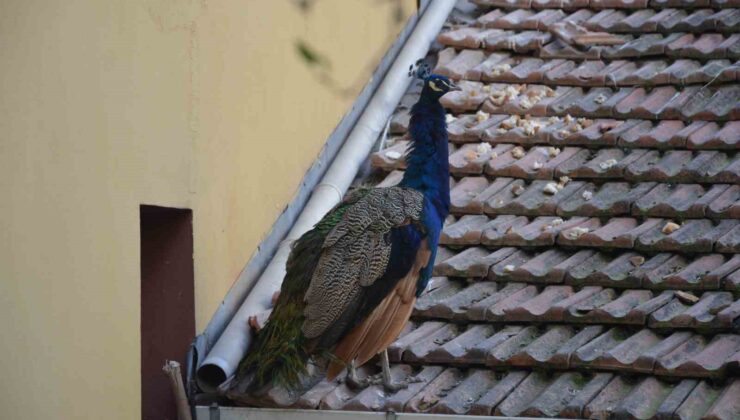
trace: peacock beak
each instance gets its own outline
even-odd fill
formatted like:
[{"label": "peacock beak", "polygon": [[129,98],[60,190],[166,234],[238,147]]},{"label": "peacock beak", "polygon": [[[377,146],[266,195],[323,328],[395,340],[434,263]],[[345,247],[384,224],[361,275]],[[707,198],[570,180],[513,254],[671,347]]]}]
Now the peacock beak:
[{"label": "peacock beak", "polygon": [[448,84],[449,86],[449,91],[461,91],[462,89],[456,84],[452,81],[450,80]]}]

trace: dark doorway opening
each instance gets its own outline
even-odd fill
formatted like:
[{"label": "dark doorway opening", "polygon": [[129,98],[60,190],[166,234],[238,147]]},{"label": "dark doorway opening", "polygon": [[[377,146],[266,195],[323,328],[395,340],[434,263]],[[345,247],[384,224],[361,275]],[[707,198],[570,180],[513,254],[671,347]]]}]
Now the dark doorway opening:
[{"label": "dark doorway opening", "polygon": [[142,395],[142,420],[177,419],[175,402],[168,380],[162,370],[165,360],[174,360],[180,362],[184,369],[187,349],[195,334],[194,277],[192,211],[187,209],[178,209],[145,205],[140,205],[141,262],[141,373]]}]

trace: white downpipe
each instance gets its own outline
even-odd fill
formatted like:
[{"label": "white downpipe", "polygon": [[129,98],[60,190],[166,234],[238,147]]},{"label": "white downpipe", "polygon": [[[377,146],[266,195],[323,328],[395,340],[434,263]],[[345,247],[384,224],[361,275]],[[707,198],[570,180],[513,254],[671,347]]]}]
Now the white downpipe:
[{"label": "white downpipe", "polygon": [[285,266],[292,242],[314,226],[323,216],[341,200],[368,155],[394,109],[407,89],[411,79],[408,75],[409,66],[425,56],[455,4],[456,0],[432,0],[369,103],[364,112],[348,136],[345,142],[289,233],[247,297],[199,368],[197,374],[198,385],[204,390],[211,392],[233,374],[249,346],[252,338],[247,324],[249,316],[259,313],[269,308],[273,293],[279,289],[285,274]]}]

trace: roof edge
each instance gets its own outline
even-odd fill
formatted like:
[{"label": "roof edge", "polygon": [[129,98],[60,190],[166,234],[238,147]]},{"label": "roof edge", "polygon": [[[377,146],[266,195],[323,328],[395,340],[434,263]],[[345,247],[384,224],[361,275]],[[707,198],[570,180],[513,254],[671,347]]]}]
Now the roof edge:
[{"label": "roof edge", "polygon": [[[347,411],[294,409],[276,409],[241,407],[222,407],[215,404],[211,406],[195,406],[195,420],[208,420],[212,419],[229,420],[279,420],[286,419],[319,420],[413,420],[419,419],[432,420],[454,420],[459,419],[460,415],[450,414],[441,414],[381,412]],[[491,416],[476,416],[475,420],[535,420],[534,418],[526,417]],[[537,418],[537,420],[543,420],[543,418]]]}]

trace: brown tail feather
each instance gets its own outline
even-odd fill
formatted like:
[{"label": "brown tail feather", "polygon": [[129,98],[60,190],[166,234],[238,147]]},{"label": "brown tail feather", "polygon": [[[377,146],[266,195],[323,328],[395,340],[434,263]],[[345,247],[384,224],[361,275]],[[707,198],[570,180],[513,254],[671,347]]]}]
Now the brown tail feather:
[{"label": "brown tail feather", "polygon": [[371,359],[375,355],[386,349],[390,344],[394,342],[403,329],[411,314],[415,302],[415,298],[408,303],[405,303],[400,306],[390,321],[380,337],[374,341],[368,341],[369,345],[361,350],[357,356],[357,365],[362,365]]},{"label": "brown tail feather", "polygon": [[[372,326],[371,331],[361,345],[359,351],[356,356],[358,365],[364,364],[376,354],[384,349],[383,343],[387,340],[386,336],[393,335],[392,341],[396,337],[407,321],[410,314],[410,304],[413,298],[416,283],[416,279],[410,276],[403,279],[395,289],[389,300],[391,301],[387,310],[382,313],[381,318]],[[396,332],[395,329],[400,323],[400,327]]]},{"label": "brown tail feather", "polygon": [[408,273],[362,323],[357,326],[341,340],[333,353],[339,360],[332,362],[327,371],[327,376],[330,380],[337,376],[351,360],[357,359],[357,366],[364,364],[376,354],[387,348],[398,336],[411,315],[416,300],[415,293],[419,272],[428,262],[431,255],[424,242],[413,267]]},{"label": "brown tail feather", "polygon": [[359,347],[370,330],[370,328],[388,304],[388,299],[384,299],[378,307],[370,314],[366,320],[351,330],[340,342],[334,351],[334,356],[338,359],[331,362],[327,370],[327,380],[333,380],[355,356],[359,349]]}]

